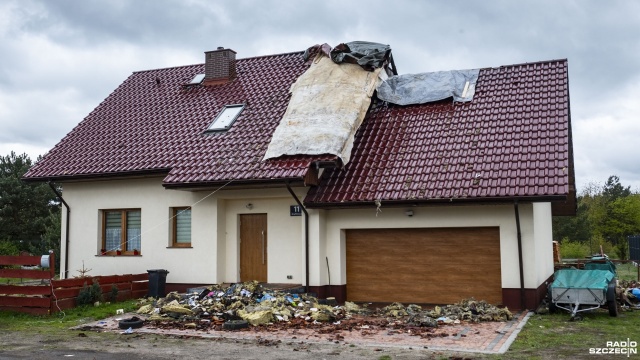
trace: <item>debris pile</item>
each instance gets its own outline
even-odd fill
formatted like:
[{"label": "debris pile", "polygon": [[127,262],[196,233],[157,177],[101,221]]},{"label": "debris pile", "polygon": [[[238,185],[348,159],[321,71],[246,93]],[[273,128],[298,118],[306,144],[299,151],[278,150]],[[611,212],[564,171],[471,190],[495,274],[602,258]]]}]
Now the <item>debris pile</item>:
[{"label": "debris pile", "polygon": [[616,290],[618,302],[619,302],[623,310],[636,309],[640,309],[640,284],[636,281],[630,280],[622,280],[618,282]]},{"label": "debris pile", "polygon": [[223,326],[226,322],[243,320],[255,327],[262,325],[274,325],[278,327],[301,328],[328,325],[327,332],[343,329],[361,328],[366,330],[370,326],[393,328],[433,328],[439,325],[458,323],[465,321],[473,322],[510,320],[512,316],[508,309],[495,307],[483,301],[464,300],[457,304],[426,310],[415,304],[405,306],[399,303],[394,303],[382,308],[370,310],[366,304],[362,305],[347,301],[343,306],[331,306],[309,294],[302,294],[266,289],[257,282],[236,283],[228,287],[217,285],[186,294],[170,293],[164,298],[156,299],[150,298],[141,300],[137,313],[149,315],[147,319],[162,327],[190,328],[204,330],[221,330],[229,328]]}]

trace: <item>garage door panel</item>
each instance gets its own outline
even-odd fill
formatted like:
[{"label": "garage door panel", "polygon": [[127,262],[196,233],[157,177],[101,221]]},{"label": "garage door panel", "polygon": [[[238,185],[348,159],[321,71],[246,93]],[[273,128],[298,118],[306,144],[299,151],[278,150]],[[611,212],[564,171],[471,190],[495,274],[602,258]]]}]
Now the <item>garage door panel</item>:
[{"label": "garage door panel", "polygon": [[495,227],[487,228],[398,229],[347,230],[346,254],[347,258],[347,299],[351,301],[376,302],[399,302],[445,304],[472,297],[496,304],[502,303],[499,229]]},{"label": "garage door panel", "polygon": [[[492,264],[470,264],[458,265],[454,264],[432,265],[416,265],[406,262],[393,267],[381,266],[374,267],[370,266],[354,266],[348,268],[353,272],[364,273],[360,275],[369,279],[373,276],[380,279],[386,278],[393,279],[405,277],[414,278],[417,276],[426,281],[428,279],[437,279],[445,277],[452,280],[458,280],[471,277],[476,277],[482,279],[500,274],[500,264],[490,263]],[[477,271],[480,266],[482,271]]]},{"label": "garage door panel", "polygon": [[[466,286],[477,286],[479,283],[500,281],[500,276],[488,276],[483,273],[470,274],[459,272],[451,274],[430,274],[429,276],[419,275],[421,279],[417,280],[415,274],[407,274],[400,271],[390,271],[388,272],[372,273],[367,282],[362,282],[364,285],[369,284],[379,284],[382,286],[387,286],[390,284],[398,284],[405,281],[410,283],[412,287],[423,286],[430,286],[431,284],[444,285],[448,288]],[[370,278],[375,276],[375,280]]]}]

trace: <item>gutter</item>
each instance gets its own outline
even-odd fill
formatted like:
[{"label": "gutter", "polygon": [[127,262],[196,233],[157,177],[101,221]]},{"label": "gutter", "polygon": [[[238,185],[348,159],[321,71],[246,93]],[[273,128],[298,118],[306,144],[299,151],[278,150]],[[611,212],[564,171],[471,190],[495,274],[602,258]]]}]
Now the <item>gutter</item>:
[{"label": "gutter", "polygon": [[[304,185],[303,177],[291,177],[287,178],[280,178],[249,180],[234,180],[232,186],[228,186],[227,189],[262,189],[266,187],[275,188],[281,188],[282,182],[284,179],[285,183],[292,182],[296,184]],[[205,182],[175,182],[171,183],[163,182],[162,186],[166,189],[179,190],[197,190],[215,188],[228,183],[231,179],[223,180]]]},{"label": "gutter", "polygon": [[285,184],[289,192],[305,214],[305,292],[309,294],[309,280],[310,276],[309,265],[309,218],[307,210],[292,190],[288,180],[285,180]]},{"label": "gutter", "polygon": [[522,240],[520,220],[519,211],[518,200],[514,200],[514,206],[516,223],[517,235],[518,251],[519,267],[520,289],[520,299],[521,309],[525,311],[525,299],[524,276],[523,262],[522,247]]},{"label": "gutter", "polygon": [[54,176],[49,177],[31,176],[27,175],[21,179],[26,182],[61,181],[67,182],[74,181],[101,180],[106,180],[137,177],[141,178],[164,175],[165,176],[169,174],[170,168],[163,168],[159,169],[140,170],[105,173],[99,173],[81,174]]},{"label": "gutter", "polygon": [[64,279],[68,279],[68,261],[69,247],[69,243],[70,237],[69,239],[70,217],[70,208],[59,192],[55,187],[51,181],[48,181],[48,184],[53,191],[61,202],[63,203],[67,210],[66,222],[65,229],[66,227],[65,236],[65,251],[64,274]]},{"label": "gutter", "polygon": [[[459,205],[474,204],[501,205],[511,204],[515,201],[534,202],[549,202],[566,201],[569,195],[550,195],[548,196],[530,196],[508,197],[486,197],[478,198],[464,197],[442,198],[419,199],[411,200],[382,200],[383,205],[387,207],[400,207],[429,205],[448,205],[455,204]],[[365,201],[341,202],[309,202],[307,207],[313,209],[338,209],[336,208],[347,209],[370,208],[375,207],[373,199]]]}]

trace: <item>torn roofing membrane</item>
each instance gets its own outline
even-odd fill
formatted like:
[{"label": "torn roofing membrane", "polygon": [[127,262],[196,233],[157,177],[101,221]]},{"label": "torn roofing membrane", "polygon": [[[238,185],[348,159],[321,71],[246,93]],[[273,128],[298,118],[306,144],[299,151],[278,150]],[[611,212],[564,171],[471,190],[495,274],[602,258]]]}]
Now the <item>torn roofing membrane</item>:
[{"label": "torn roofing membrane", "polygon": [[467,102],[472,100],[475,93],[475,88],[479,73],[479,69],[474,69],[470,70],[463,70],[443,71],[427,73],[398,75],[389,77],[381,82],[377,89],[377,96],[380,100],[399,105],[419,104],[441,100],[453,97],[454,101],[463,102]]},{"label": "torn roofing membrane", "polygon": [[349,63],[337,64],[323,54],[317,54],[308,70],[298,78],[291,88],[291,97],[286,111],[274,133],[263,160],[275,158],[285,155],[294,155],[301,154],[312,155],[331,154],[339,157],[344,165],[349,162],[355,134],[363,120],[371,102],[371,97],[378,82],[378,76],[382,68],[377,68],[373,71],[366,71],[361,66]]}]

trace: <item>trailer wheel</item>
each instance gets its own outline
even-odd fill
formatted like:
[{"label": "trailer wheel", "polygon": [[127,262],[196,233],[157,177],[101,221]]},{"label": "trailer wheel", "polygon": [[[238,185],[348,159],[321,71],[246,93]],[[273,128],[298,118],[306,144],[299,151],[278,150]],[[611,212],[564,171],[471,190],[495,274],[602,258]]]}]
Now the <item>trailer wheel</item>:
[{"label": "trailer wheel", "polygon": [[610,317],[617,317],[618,313],[618,310],[616,298],[616,281],[615,276],[610,282],[608,285],[606,297],[607,299],[607,303]]},{"label": "trailer wheel", "polygon": [[618,313],[618,308],[617,303],[615,300],[611,300],[607,302],[608,304],[609,315],[612,317],[617,317]]}]

